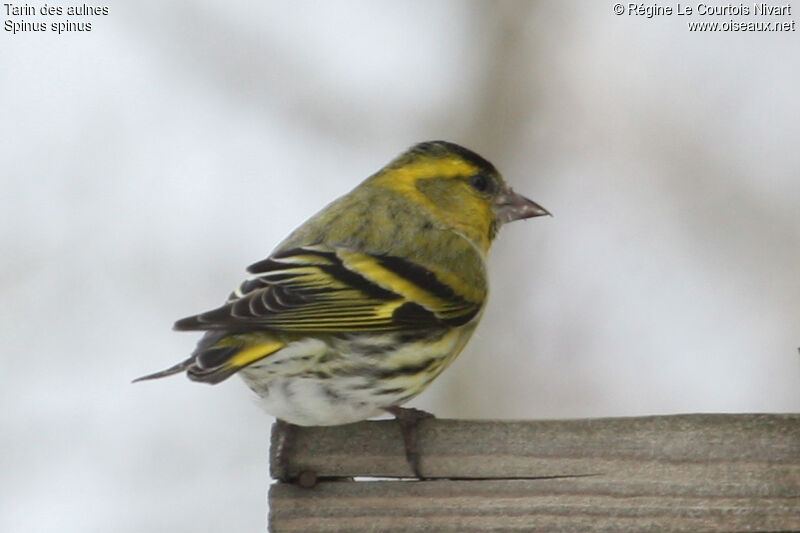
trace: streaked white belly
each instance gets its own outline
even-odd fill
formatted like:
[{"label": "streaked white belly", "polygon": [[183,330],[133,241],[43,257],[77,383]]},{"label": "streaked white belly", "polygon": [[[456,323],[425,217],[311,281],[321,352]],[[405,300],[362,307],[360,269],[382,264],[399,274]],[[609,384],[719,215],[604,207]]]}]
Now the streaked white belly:
[{"label": "streaked white belly", "polygon": [[[245,368],[239,373],[250,388],[260,396],[263,408],[270,414],[289,423],[304,426],[338,425],[355,422],[380,415],[386,407],[403,404],[424,390],[459,353],[474,330],[474,324],[451,330],[435,339],[428,339],[398,345],[394,334],[354,339],[337,339],[331,340],[309,339],[293,342],[278,352]],[[408,372],[393,374],[397,368],[406,368]]]}]

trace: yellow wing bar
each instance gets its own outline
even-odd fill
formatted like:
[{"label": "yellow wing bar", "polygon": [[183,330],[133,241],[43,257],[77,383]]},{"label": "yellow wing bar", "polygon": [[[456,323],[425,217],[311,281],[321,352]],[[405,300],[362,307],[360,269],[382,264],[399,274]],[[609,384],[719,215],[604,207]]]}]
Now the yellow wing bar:
[{"label": "yellow wing bar", "polygon": [[280,252],[250,267],[253,276],[238,287],[227,304],[217,309],[178,321],[175,329],[229,330],[242,332],[263,329],[286,331],[353,332],[364,331],[389,331],[399,329],[422,329],[463,325],[476,316],[483,303],[465,299],[428,269],[401,258],[383,255],[373,255],[314,245]]}]

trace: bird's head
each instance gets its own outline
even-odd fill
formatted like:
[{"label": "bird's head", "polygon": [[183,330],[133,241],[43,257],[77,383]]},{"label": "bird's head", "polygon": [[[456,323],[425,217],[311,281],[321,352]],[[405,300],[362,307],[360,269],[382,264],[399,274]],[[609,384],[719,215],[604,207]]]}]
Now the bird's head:
[{"label": "bird's head", "polygon": [[477,154],[456,144],[444,141],[430,141],[417,144],[399,156],[375,175],[371,181],[376,185],[388,187],[422,205],[429,210],[440,224],[458,231],[485,251],[489,246],[501,225],[511,221],[550,214],[547,210],[522,195],[515,193],[492,164]]}]

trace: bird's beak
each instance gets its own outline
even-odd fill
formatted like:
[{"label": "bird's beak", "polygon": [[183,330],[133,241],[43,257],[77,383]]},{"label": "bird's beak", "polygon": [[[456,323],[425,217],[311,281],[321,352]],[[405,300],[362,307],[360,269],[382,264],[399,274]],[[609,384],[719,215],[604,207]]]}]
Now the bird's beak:
[{"label": "bird's beak", "polygon": [[517,220],[546,215],[552,216],[550,212],[545,209],[531,200],[519,194],[515,193],[511,187],[505,186],[498,196],[495,199],[492,207],[498,219],[501,223],[507,223]]}]

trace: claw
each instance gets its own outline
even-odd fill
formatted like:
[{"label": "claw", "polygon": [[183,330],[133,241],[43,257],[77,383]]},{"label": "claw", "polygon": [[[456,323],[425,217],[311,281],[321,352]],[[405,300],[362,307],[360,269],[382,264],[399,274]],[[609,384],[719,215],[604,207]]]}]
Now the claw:
[{"label": "claw", "polygon": [[300,471],[296,477],[291,476],[289,472],[289,458],[296,434],[297,426],[277,418],[273,430],[277,436],[276,446],[277,450],[275,460],[275,472],[272,473],[272,477],[284,483],[292,483],[304,488],[313,488],[317,483],[317,472],[310,470]]},{"label": "claw", "polygon": [[402,408],[398,406],[394,406],[384,409],[389,413],[393,415],[400,426],[401,432],[404,440],[406,459],[415,477],[421,480],[425,479],[420,470],[420,455],[417,449],[417,428],[419,421],[428,418],[434,418],[434,415],[423,410],[412,408]]},{"label": "claw", "polygon": [[276,433],[276,443],[275,470],[272,474],[272,477],[282,482],[291,482],[288,469],[289,456],[295,435],[296,426],[277,418],[272,430]]}]

